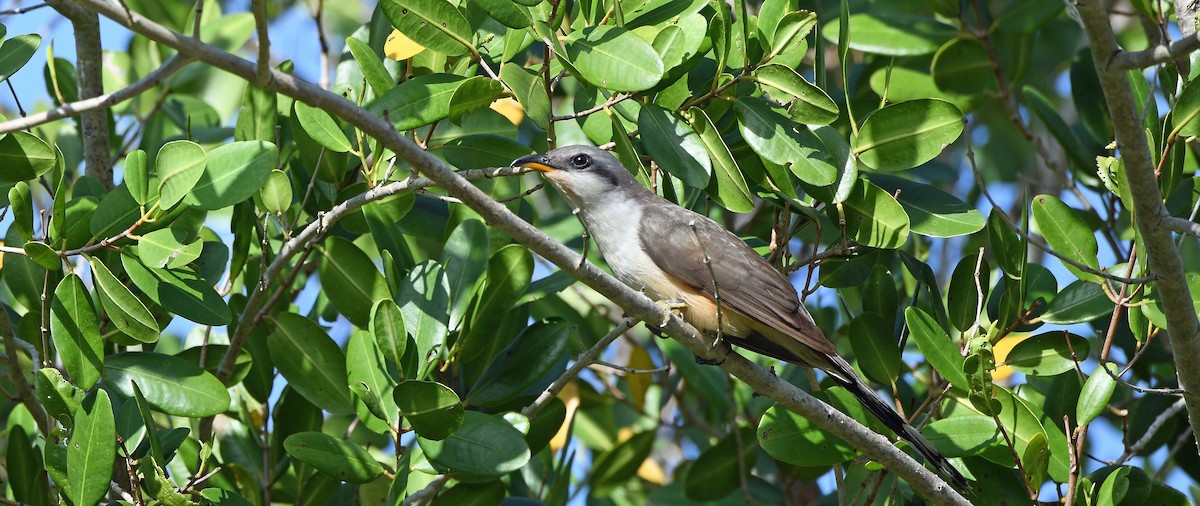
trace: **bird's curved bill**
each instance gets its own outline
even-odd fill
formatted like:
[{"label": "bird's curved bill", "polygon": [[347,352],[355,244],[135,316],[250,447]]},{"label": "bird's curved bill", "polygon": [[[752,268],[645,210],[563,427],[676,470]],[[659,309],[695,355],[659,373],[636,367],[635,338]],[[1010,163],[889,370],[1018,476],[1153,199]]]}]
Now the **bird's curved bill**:
[{"label": "bird's curved bill", "polygon": [[544,155],[537,154],[533,155],[528,155],[517,159],[512,162],[511,167],[517,167],[528,168],[543,172],[551,172],[557,169],[547,164],[547,160]]}]

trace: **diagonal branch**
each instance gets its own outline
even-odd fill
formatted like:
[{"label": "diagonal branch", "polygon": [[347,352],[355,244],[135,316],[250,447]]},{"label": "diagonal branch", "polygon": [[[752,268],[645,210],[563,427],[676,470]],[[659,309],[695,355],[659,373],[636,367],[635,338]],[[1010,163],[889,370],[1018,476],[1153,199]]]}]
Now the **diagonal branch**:
[{"label": "diagonal branch", "polygon": [[1152,274],[1156,276],[1154,283],[1166,317],[1179,383],[1182,388],[1194,435],[1200,435],[1200,378],[1200,323],[1194,310],[1179,249],[1174,244],[1169,221],[1170,216],[1163,203],[1152,157],[1126,71],[1113,66],[1112,59],[1120,53],[1103,2],[1089,1],[1076,3],[1092,51],[1093,59],[1112,119],[1119,152],[1126,168],[1136,228],[1143,241],[1148,265]]},{"label": "diagonal branch", "polygon": [[[500,230],[578,279],[621,307],[632,316],[644,321],[668,321],[662,330],[701,357],[713,360],[726,359],[721,367],[758,391],[810,420],[819,427],[843,439],[905,480],[917,491],[933,502],[941,504],[970,504],[959,493],[939,477],[892,444],[889,440],[737,354],[725,355],[724,350],[711,349],[696,329],[665,310],[643,294],[633,290],[591,264],[580,264],[580,256],[527,223],[397,131],[392,125],[342,97],[326,91],[311,83],[272,69],[271,77],[263,87],[322,109],[352,124],[410,163],[416,169],[477,212],[488,225]],[[257,73],[254,63],[183,36],[137,14],[124,11],[119,5],[101,0],[75,0],[78,4],[104,15],[141,35],[254,83]]]}]

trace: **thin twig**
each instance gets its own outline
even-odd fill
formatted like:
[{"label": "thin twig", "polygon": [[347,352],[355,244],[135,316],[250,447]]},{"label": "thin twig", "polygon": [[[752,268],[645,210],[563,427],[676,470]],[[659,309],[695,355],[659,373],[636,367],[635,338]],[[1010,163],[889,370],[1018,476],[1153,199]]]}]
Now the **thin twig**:
[{"label": "thin twig", "polygon": [[540,394],[537,399],[522,410],[521,414],[531,418],[536,417],[537,413],[571,381],[586,368],[591,364],[595,363],[600,355],[612,342],[634,326],[639,321],[635,318],[626,318],[612,329],[593,346],[579,355],[568,369]]}]

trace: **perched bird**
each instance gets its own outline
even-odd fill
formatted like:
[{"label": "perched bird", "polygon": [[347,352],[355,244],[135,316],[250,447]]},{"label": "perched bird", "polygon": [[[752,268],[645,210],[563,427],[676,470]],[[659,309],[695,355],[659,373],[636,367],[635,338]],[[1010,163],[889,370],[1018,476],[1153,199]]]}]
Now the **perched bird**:
[{"label": "perched bird", "polygon": [[878,396],[837,352],[807,311],[790,281],[735,235],[708,218],[667,201],[643,187],[615,157],[595,147],[577,145],[558,148],[547,153],[515,159],[512,166],[535,169],[564,195],[575,209],[615,275],[621,281],[660,302],[675,304],[687,322],[706,334],[724,336],[732,344],[794,364],[819,368],[851,393],[890,429],[911,444],[924,458],[956,485],[966,488],[966,480],[923,436]]}]

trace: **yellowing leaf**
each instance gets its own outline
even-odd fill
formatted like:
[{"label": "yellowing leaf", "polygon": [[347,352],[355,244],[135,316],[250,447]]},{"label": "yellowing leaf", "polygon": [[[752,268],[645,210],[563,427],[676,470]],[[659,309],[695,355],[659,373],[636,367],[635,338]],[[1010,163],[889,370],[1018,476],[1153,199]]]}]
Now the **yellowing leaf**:
[{"label": "yellowing leaf", "polygon": [[398,30],[394,29],[386,40],[384,48],[386,57],[396,61],[401,61],[409,59],[425,50],[425,47],[413,41]]},{"label": "yellowing leaf", "polygon": [[506,97],[491,103],[490,108],[499,113],[509,120],[514,125],[519,125],[523,120],[525,116],[525,112],[523,108],[517,100],[510,97]]},{"label": "yellowing leaf", "polygon": [[568,383],[560,392],[558,396],[564,401],[566,412],[564,419],[566,421],[560,426],[559,430],[550,441],[550,446],[556,454],[567,442],[569,430],[572,424],[574,415],[580,403],[577,386],[573,383]]},{"label": "yellowing leaf", "polygon": [[637,470],[637,475],[642,479],[648,482],[658,485],[666,485],[667,482],[664,470],[654,459],[650,458],[644,460]]},{"label": "yellowing leaf", "polygon": [[993,346],[993,352],[997,366],[992,375],[993,381],[1001,381],[1011,376],[1014,371],[1009,365],[999,365],[1005,363],[1007,356],[1016,345],[1030,337],[1030,334],[1010,334],[1002,339]]},{"label": "yellowing leaf", "polygon": [[[646,393],[653,379],[652,374],[628,374],[625,378],[630,390],[630,397],[634,407],[639,410],[643,407]],[[649,354],[643,347],[634,347],[631,352],[628,360],[627,367],[637,370],[649,370],[655,367]]]}]

